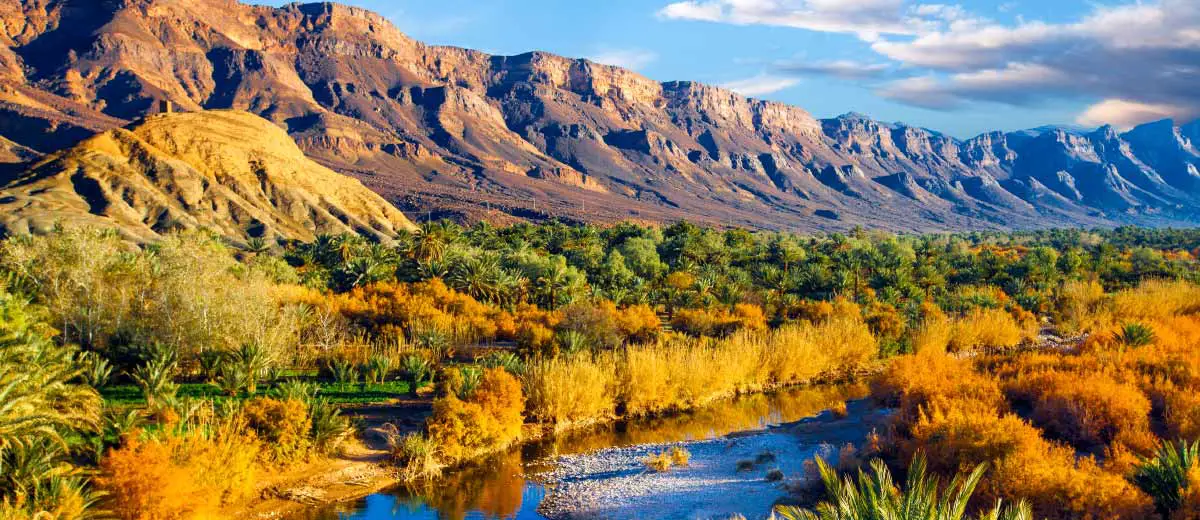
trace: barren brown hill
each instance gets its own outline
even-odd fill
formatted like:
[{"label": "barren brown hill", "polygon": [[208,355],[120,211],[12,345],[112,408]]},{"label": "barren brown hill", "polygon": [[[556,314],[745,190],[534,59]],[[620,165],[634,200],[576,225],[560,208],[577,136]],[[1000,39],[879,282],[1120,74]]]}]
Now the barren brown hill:
[{"label": "barren brown hill", "polygon": [[76,146],[45,158],[0,188],[0,228],[9,232],[42,232],[56,225],[115,227],[134,240],[151,240],[167,229],[207,228],[240,242],[252,237],[311,240],[317,233],[359,233],[382,240],[414,227],[403,214],[359,182],[310,161],[283,130],[253,114],[234,110],[155,115],[128,129],[114,129],[87,139]]},{"label": "barren brown hill", "polygon": [[821,120],[794,106],[747,98],[724,89],[686,81],[660,83],[624,69],[537,52],[514,56],[494,56],[466,49],[426,45],[408,38],[379,14],[335,4],[294,4],[279,8],[245,5],[232,0],[13,0],[0,5],[0,103],[0,135],[43,152],[156,111],[159,100],[170,100],[183,110],[234,108],[254,112],[284,127],[310,157],[342,173],[353,175],[394,203],[421,216],[535,220],[555,216],[587,220],[631,219],[658,221],[688,218],[711,222],[806,230],[840,229],[861,224],[897,231],[1077,225],[1193,223],[1200,207],[1200,152],[1193,144],[1200,127],[1169,124],[1119,135],[1107,128],[1085,135],[1058,130],[986,134],[964,141],[919,128],[878,122],[855,114]]}]

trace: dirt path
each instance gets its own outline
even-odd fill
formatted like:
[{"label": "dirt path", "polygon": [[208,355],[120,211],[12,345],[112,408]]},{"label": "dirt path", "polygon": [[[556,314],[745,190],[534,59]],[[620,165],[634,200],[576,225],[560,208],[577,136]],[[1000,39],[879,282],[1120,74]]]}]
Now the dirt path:
[{"label": "dirt path", "polygon": [[384,405],[371,405],[348,407],[342,411],[358,425],[358,435],[346,442],[339,455],[322,458],[290,467],[281,472],[269,475],[260,482],[260,499],[226,511],[227,518],[262,519],[284,518],[318,506],[358,499],[394,486],[399,483],[395,470],[389,463],[390,453],[385,435],[381,430],[389,423],[402,433],[419,430],[431,410],[431,398],[417,398],[401,400]]}]

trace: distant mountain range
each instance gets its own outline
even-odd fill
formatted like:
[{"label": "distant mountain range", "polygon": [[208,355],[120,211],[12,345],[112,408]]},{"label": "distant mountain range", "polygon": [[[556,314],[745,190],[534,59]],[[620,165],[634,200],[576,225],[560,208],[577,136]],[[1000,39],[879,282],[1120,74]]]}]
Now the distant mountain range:
[{"label": "distant mountain range", "polygon": [[822,120],[795,106],[747,98],[720,88],[692,82],[657,82],[620,68],[538,52],[514,56],[494,56],[466,49],[426,45],[404,36],[381,15],[336,4],[294,4],[280,8],[245,5],[231,0],[19,0],[0,3],[0,160],[13,163],[72,146],[97,133],[128,125],[172,102],[176,110],[237,109],[255,113],[285,129],[308,157],[338,172],[351,175],[411,215],[504,221],[557,217],[588,221],[689,219],[714,223],[800,230],[843,229],[857,224],[897,231],[955,230],[1115,224],[1188,225],[1200,219],[1200,123],[1156,122],[1121,134],[1109,126],[1088,132],[1052,127],[1011,133],[993,132],[963,141],[921,128],[879,122],[855,113]]}]

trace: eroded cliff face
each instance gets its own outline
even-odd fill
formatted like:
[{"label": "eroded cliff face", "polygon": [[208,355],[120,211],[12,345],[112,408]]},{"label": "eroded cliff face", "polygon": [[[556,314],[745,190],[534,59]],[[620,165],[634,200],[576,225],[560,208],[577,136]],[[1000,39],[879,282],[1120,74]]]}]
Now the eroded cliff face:
[{"label": "eroded cliff face", "polygon": [[376,13],[335,4],[295,4],[279,8],[243,5],[233,0],[19,0],[0,7],[0,136],[44,153],[155,112],[163,99],[184,110],[231,108],[252,111],[286,130],[310,157],[338,171],[353,175],[394,202],[427,215],[475,218],[543,218],[671,220],[682,218],[771,228],[838,229],[861,224],[896,230],[965,229],[1132,222],[1148,224],[1194,222],[1200,188],[1195,125],[1082,135],[1059,131],[985,134],[965,142],[919,128],[881,123],[855,113],[820,121],[798,107],[747,98],[720,88],[692,82],[660,83],[624,69],[538,52],[505,57],[413,41]]},{"label": "eroded cliff face", "polygon": [[0,230],[13,233],[46,232],[57,225],[114,227],[133,240],[148,241],[171,229],[207,228],[240,243],[252,238],[312,240],[318,233],[357,233],[383,241],[416,228],[401,212],[357,181],[311,162],[283,130],[252,114],[236,110],[152,115],[137,125],[106,131],[34,163],[30,169],[0,185]]}]

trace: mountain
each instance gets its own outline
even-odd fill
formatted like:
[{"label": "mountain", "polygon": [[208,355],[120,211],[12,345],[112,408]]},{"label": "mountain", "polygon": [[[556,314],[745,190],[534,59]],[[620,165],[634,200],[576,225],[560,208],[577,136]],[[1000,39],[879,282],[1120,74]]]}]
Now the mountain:
[{"label": "mountain", "polygon": [[689,219],[716,223],[799,230],[834,230],[860,224],[895,231],[984,229],[1132,223],[1147,225],[1189,224],[1198,221],[1197,126],[1165,123],[1120,134],[1109,128],[1089,132],[1055,126],[1014,133],[991,132],[964,141],[921,128],[879,122],[857,113],[822,120],[795,106],[747,98],[721,88],[688,81],[657,82],[627,70],[540,52],[501,57],[459,48],[427,45],[407,37],[380,15],[339,4],[293,4],[279,8],[246,5],[230,0],[11,0],[0,6],[0,136],[37,152],[50,152],[151,114],[167,99],[182,111],[237,109],[255,113],[284,129],[308,157],[340,173],[353,176],[397,206],[420,216],[504,221],[558,217],[588,221]]},{"label": "mountain", "polygon": [[207,228],[239,241],[254,237],[312,240],[317,233],[359,233],[378,239],[394,237],[400,230],[414,230],[413,224],[398,210],[356,180],[334,172],[308,159],[282,129],[255,115],[236,111],[210,111],[193,113],[153,115],[131,127],[106,131],[34,163],[31,168],[0,186],[0,229],[10,232],[43,232],[57,225],[118,228],[130,239],[148,241],[167,229]]}]

